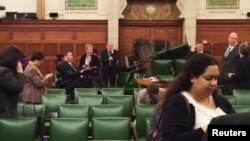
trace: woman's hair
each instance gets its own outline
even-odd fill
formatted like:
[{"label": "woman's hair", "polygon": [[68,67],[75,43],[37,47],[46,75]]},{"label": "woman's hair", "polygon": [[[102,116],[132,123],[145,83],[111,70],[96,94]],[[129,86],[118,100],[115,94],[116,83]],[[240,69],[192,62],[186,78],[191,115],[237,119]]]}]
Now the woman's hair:
[{"label": "woman's hair", "polygon": [[158,102],[158,98],[157,100],[155,96],[158,95],[159,91],[159,88],[156,84],[152,83],[153,84],[149,84],[146,89],[146,93],[148,94],[150,100],[150,104],[155,104]]},{"label": "woman's hair", "polygon": [[89,43],[86,43],[85,46],[85,50],[86,50],[91,47],[93,47],[93,45]]},{"label": "woman's hair", "polygon": [[42,52],[38,51],[34,51],[31,56],[30,60],[33,61],[38,60],[39,61],[43,59],[44,59],[44,54]]},{"label": "woman's hair", "polygon": [[250,50],[250,48],[247,42],[244,42],[240,44],[239,47],[239,51],[242,55],[247,56],[249,54]]},{"label": "woman's hair", "polygon": [[192,86],[191,79],[191,78],[196,77],[198,77],[204,73],[206,68],[211,65],[217,65],[218,67],[218,61],[217,63],[216,59],[209,55],[203,53],[199,53],[191,56],[189,60],[188,59],[184,66],[183,71],[170,85],[168,89],[166,94],[165,101],[166,102],[168,98],[175,94],[182,92],[180,91],[185,91],[190,90],[191,86]]},{"label": "woman's hair", "polygon": [[14,72],[18,72],[16,70],[17,66],[17,62],[23,57],[24,57],[24,55],[21,50],[17,47],[13,45],[8,45],[10,46],[6,48],[1,52],[0,57],[0,65],[8,68],[14,71]]}]

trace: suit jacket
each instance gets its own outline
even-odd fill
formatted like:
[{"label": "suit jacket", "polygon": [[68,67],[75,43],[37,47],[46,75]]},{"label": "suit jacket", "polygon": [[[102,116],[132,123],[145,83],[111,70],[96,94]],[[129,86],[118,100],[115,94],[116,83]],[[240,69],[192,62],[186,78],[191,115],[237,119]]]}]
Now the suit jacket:
[{"label": "suit jacket", "polygon": [[244,56],[238,60],[236,66],[235,74],[233,76],[232,74],[231,80],[233,83],[233,88],[240,89],[248,89],[246,88],[250,89],[250,57],[246,56]]},{"label": "suit jacket", "polygon": [[47,83],[47,79],[43,78],[37,71],[38,70],[34,69],[32,65],[28,64],[25,69],[24,72],[25,77],[26,75],[26,82],[24,88],[22,97],[24,102],[39,103],[43,102],[42,101],[42,94],[44,94],[45,90],[45,86]]},{"label": "suit jacket", "polygon": [[[92,67],[93,69],[86,72],[84,73],[89,74],[97,73],[97,75],[100,68],[100,65],[98,57],[94,55],[91,55],[91,60],[89,65],[91,69]],[[85,69],[81,66],[86,64],[85,63],[85,62],[87,55],[83,55],[80,60],[79,67],[79,69]],[[94,67],[96,68],[93,68]]]},{"label": "suit jacket", "polygon": [[228,48],[225,48],[223,54],[222,59],[221,70],[220,77],[220,81],[224,82],[227,81],[228,81],[227,73],[228,74],[230,72],[235,72],[236,67],[236,63],[239,58],[240,58],[238,50],[238,45],[236,45],[231,51],[229,55],[226,58],[224,55],[227,49]]},{"label": "suit jacket", "polygon": [[80,84],[81,78],[81,74],[78,68],[74,66],[74,69],[67,61],[63,61],[63,63],[57,66],[57,72],[59,73],[59,77],[61,78],[63,83],[65,83],[65,87],[72,88],[76,87]]},{"label": "suit jacket", "polygon": [[23,74],[14,72],[10,69],[9,68],[0,66],[0,117],[15,117],[17,114],[17,103],[19,95],[23,90],[25,82],[25,77]]},{"label": "suit jacket", "polygon": [[[190,50],[186,56],[185,55],[185,60],[188,60],[192,55],[197,54],[197,51],[193,52],[191,51]],[[206,51],[203,51],[203,53],[210,55],[210,53]]]},{"label": "suit jacket", "polygon": [[111,67],[109,68],[116,69],[117,65],[117,61],[119,57],[119,52],[117,50],[113,50],[115,51],[110,55],[112,56],[114,60],[110,62],[109,59],[109,54],[107,50],[104,50],[101,54],[101,61],[104,69],[108,69],[109,67],[109,63],[111,63]]}]

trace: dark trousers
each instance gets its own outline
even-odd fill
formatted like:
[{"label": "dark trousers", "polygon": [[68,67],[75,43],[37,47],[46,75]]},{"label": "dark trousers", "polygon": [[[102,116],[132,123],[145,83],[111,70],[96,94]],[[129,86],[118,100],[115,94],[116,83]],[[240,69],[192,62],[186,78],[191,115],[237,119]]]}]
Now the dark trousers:
[{"label": "dark trousers", "polygon": [[102,77],[104,82],[107,87],[108,85],[109,84],[111,85],[109,86],[114,86],[115,85],[116,77],[116,68],[110,67],[105,67],[107,68],[103,68],[103,76]]}]

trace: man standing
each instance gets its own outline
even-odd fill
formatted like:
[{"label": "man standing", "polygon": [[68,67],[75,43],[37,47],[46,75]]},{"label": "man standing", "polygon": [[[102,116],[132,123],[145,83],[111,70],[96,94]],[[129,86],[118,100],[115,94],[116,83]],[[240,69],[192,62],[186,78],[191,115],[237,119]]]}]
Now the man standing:
[{"label": "man standing", "polygon": [[109,42],[108,44],[107,42],[106,50],[104,50],[101,54],[101,60],[103,68],[102,69],[102,78],[106,86],[108,86],[109,83],[111,87],[115,85],[116,78],[117,66],[117,62],[119,57],[119,53],[118,51],[113,49],[113,43]]},{"label": "man standing", "polygon": [[224,95],[228,95],[232,94],[232,92],[229,79],[228,80],[227,74],[230,72],[235,72],[236,64],[237,60],[240,58],[238,50],[238,35],[234,32],[233,32],[229,34],[228,41],[228,47],[224,49],[224,54],[223,52],[222,58],[221,71],[219,77],[219,84],[223,85],[222,86],[222,92]]}]

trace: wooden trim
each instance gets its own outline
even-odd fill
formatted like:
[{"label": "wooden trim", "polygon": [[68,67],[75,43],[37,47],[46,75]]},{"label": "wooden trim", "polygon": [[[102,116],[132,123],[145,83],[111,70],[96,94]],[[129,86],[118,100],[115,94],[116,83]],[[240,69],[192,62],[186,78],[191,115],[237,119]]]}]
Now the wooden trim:
[{"label": "wooden trim", "polygon": [[120,20],[119,23],[120,27],[153,27],[151,26],[156,27],[171,27],[182,26],[183,24],[184,19],[180,19],[182,20],[178,20],[170,21],[172,20],[164,21],[141,21],[125,20]]}]

